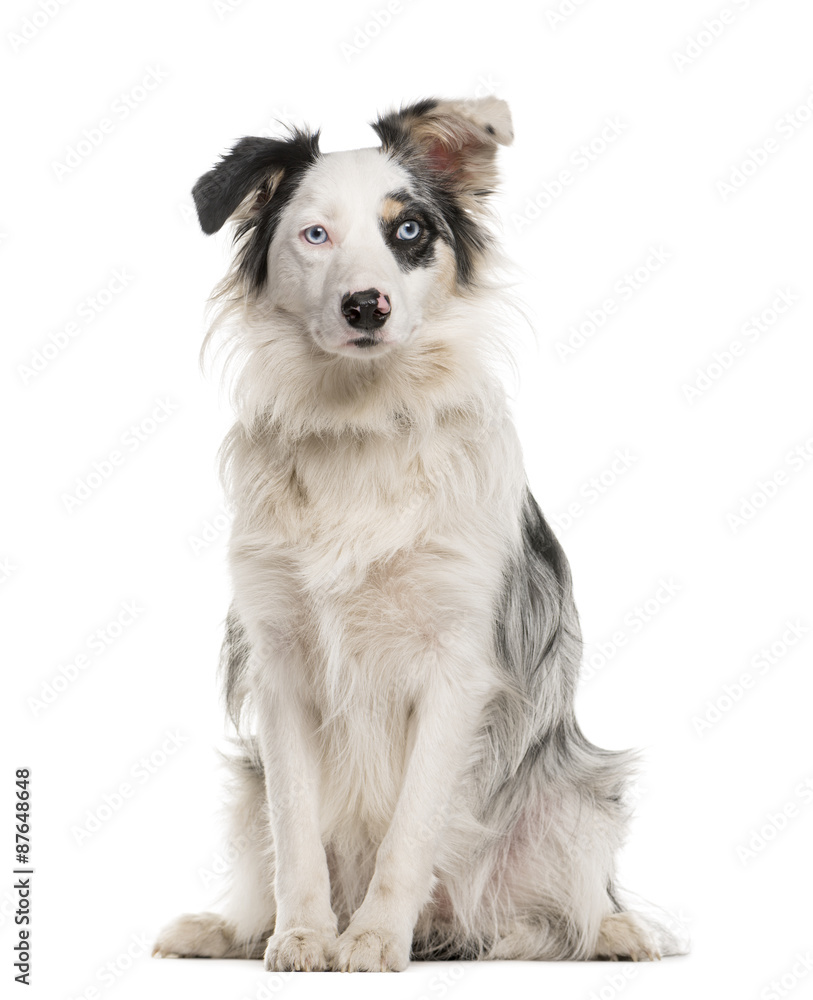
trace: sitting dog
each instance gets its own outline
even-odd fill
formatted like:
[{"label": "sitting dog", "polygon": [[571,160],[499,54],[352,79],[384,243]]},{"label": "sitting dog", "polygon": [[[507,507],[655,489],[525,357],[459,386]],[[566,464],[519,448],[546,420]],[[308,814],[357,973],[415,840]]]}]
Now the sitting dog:
[{"label": "sitting dog", "polygon": [[295,130],[285,139],[243,138],[193,189],[201,226],[208,235],[235,223],[234,264],[214,295],[216,314],[210,337],[220,333],[234,371],[235,424],[222,447],[223,474],[234,515],[229,555],[234,587],[223,652],[224,696],[239,735],[230,812],[234,837],[247,845],[236,860],[223,914],[183,915],[160,934],[157,955],[261,958],[271,970],[403,970],[412,958],[554,959],[651,958],[683,948],[674,932],[624,907],[614,884],[614,860],[628,824],[623,795],[634,757],[598,749],[583,736],[573,712],[582,645],[567,561],[526,484],[520,447],[493,362],[505,349],[506,325],[488,209],[498,146],[513,141],[511,117],[504,101],[488,98],[474,101],[424,100],[375,121],[379,147],[322,154],[317,135]]}]

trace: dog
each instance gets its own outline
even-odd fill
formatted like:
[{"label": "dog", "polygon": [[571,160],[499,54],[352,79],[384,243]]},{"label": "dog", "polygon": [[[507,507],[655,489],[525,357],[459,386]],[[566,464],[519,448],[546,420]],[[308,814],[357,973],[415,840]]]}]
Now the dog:
[{"label": "dog", "polygon": [[497,150],[514,139],[506,102],[491,97],[478,100],[424,100],[382,116],[373,125],[381,146],[322,154],[317,133],[293,129],[285,139],[245,137],[194,185],[193,197],[206,235],[235,224],[234,263],[213,296],[215,316],[206,344],[216,335],[234,373],[235,424],[222,446],[223,475],[234,516],[229,552],[234,591],[221,659],[226,703],[238,734],[229,811],[233,839],[242,845],[221,914],[183,915],[159,934],[156,955],[263,958],[268,970],[398,971],[413,959],[650,959],[684,950],[674,928],[624,904],[615,882],[615,859],[629,820],[624,791],[636,761],[633,753],[601,750],[584,737],[573,715],[582,644],[567,560],[527,486],[519,444],[494,367],[508,336],[489,198],[495,187]]}]

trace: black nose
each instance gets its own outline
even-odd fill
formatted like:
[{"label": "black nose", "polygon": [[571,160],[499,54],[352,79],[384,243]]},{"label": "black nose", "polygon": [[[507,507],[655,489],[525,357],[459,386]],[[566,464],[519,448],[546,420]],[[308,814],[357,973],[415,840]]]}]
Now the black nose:
[{"label": "black nose", "polygon": [[344,294],[341,303],[341,310],[347,322],[351,327],[365,331],[370,331],[378,329],[386,322],[391,310],[389,297],[382,294],[377,288],[371,288],[367,290]]}]

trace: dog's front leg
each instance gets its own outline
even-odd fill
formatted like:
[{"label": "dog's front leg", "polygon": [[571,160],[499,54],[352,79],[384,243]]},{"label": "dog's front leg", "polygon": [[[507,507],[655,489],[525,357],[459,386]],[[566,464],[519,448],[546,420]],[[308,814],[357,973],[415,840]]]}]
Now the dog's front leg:
[{"label": "dog's front leg", "polygon": [[259,739],[264,769],[275,855],[276,923],[265,953],[265,967],[274,970],[321,970],[329,967],[337,934],[337,921],[331,907],[329,873],[319,825],[318,783],[312,737],[313,725],[297,686],[286,681],[284,668],[276,667],[273,679],[266,678],[255,693],[258,705]]},{"label": "dog's front leg", "polygon": [[410,723],[412,748],[391,824],[379,847],[374,873],[365,897],[337,944],[334,968],[341,971],[401,971],[408,965],[413,933],[420,910],[430,898],[438,840],[449,817],[462,770],[487,697],[487,685],[467,684],[459,674],[455,685],[445,682],[432,684],[414,710]]}]

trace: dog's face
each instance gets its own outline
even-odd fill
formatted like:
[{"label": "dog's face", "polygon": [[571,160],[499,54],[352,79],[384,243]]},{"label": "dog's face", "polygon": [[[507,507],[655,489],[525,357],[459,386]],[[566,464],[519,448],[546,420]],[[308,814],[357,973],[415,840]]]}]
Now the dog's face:
[{"label": "dog's face", "polygon": [[308,333],[323,350],[333,353],[380,353],[408,339],[419,323],[437,282],[447,285],[454,275],[454,253],[438,234],[444,223],[439,207],[417,190],[407,169],[376,149],[330,154],[320,157],[304,175],[293,197],[281,212],[268,261],[268,293],[274,303],[297,316]]},{"label": "dog's face", "polygon": [[448,296],[458,294],[476,281],[477,265],[490,241],[483,220],[483,201],[495,183],[494,162],[497,144],[512,141],[511,122],[506,104],[488,99],[470,102],[423,102],[380,119],[373,126],[382,141],[382,147],[321,155],[317,136],[294,132],[288,140],[249,138],[241,140],[216,168],[200,179],[193,192],[204,232],[215,232],[231,217],[237,224],[237,253],[232,287],[241,295],[292,316],[320,350],[332,354],[369,359],[410,341],[423,322]]}]

